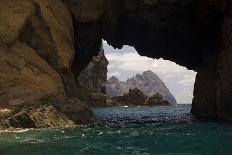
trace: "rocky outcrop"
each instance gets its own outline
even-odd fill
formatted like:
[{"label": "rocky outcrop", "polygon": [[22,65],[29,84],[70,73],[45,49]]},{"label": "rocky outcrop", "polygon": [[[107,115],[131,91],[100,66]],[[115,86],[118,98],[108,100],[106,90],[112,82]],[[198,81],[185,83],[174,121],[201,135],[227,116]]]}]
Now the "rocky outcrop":
[{"label": "rocky outcrop", "polygon": [[153,106],[166,106],[171,104],[166,100],[164,100],[162,95],[158,92],[157,93],[150,97],[146,100],[146,105]]},{"label": "rocky outcrop", "polygon": [[[79,34],[79,42],[86,41],[82,44],[84,48],[78,47],[83,54],[88,60],[88,55],[96,55],[97,50],[94,50],[99,44],[102,38],[116,48],[120,48],[124,45],[130,45],[135,47],[139,54],[154,58],[162,58],[173,61],[181,65],[198,72],[195,85],[192,113],[196,115],[208,117],[213,117],[232,120],[232,113],[231,98],[232,94],[231,75],[231,35],[230,31],[231,27],[231,4],[230,0],[200,0],[196,1],[192,0],[169,0],[165,1],[149,0],[121,0],[117,1],[109,0],[110,1],[103,0],[99,1],[95,0],[80,0],[77,2],[74,0],[67,0],[70,10],[74,14],[77,25],[80,25],[77,31]],[[88,61],[82,63],[84,66]]]},{"label": "rocky outcrop", "polygon": [[84,100],[91,106],[95,106],[93,107],[99,106],[103,107],[106,106],[106,101],[107,97],[105,94],[105,84],[107,80],[107,71],[108,61],[105,56],[104,51],[102,46],[101,49],[98,55],[98,56],[93,57],[92,61],[91,61],[86,68],[81,72],[79,76],[77,76],[81,90],[82,96],[84,96]]},{"label": "rocky outcrop", "polygon": [[118,106],[122,105],[120,106],[129,105],[145,105],[146,97],[143,93],[143,92],[136,88],[135,89],[131,89],[130,88],[129,93],[125,94],[122,96],[111,97],[107,104],[109,106]]},{"label": "rocky outcrop", "polygon": [[[72,16],[65,2],[60,0],[2,0],[0,8],[0,96],[0,108],[8,108],[13,112],[3,117],[0,121],[6,121],[9,127],[34,127],[38,128],[49,127],[70,127],[76,124],[88,122],[93,116],[88,106],[84,103],[74,98],[77,97],[81,98],[81,94],[72,71],[72,66],[75,56],[73,21]],[[48,95],[58,95],[63,96],[66,101],[60,101],[66,106],[61,109],[53,104],[49,103],[44,104],[38,101]],[[71,104],[68,100],[74,100]],[[69,95],[70,99],[65,97]],[[20,110],[15,111],[16,108]],[[28,105],[22,108],[26,104]]]},{"label": "rocky outcrop", "polygon": [[107,71],[108,61],[105,56],[104,51],[102,46],[101,49],[98,55],[98,56],[93,57],[92,61],[90,62],[86,68],[82,71],[78,77],[80,86],[83,87],[84,87],[93,91],[100,91],[104,93],[105,91],[105,84],[107,81]]},{"label": "rocky outcrop", "polygon": [[128,93],[130,89],[138,88],[140,90],[147,96],[150,97],[157,93],[158,92],[162,95],[165,100],[166,100],[171,104],[176,104],[176,101],[174,97],[164,83],[156,74],[149,70],[144,72],[141,75],[139,74],[131,78],[130,78],[124,82],[120,81],[115,77],[114,76],[108,79],[106,86],[106,89],[107,95],[112,96],[122,96],[126,93]]},{"label": "rocky outcrop", "polygon": [[127,93],[122,96],[118,96],[110,97],[107,101],[107,106],[167,106],[171,104],[167,101],[163,99],[162,95],[158,92],[150,97],[148,97],[141,91],[139,89],[135,88],[136,89],[131,89],[130,88],[129,93]]},{"label": "rocky outcrop", "polygon": [[75,55],[74,45],[73,24],[71,15],[66,5],[61,0],[38,0],[2,0],[0,8],[0,85],[1,89],[0,90],[0,106],[4,105],[19,104],[29,100],[36,100],[46,95],[53,93],[64,93],[71,96],[75,96],[76,86],[71,70],[71,65]]},{"label": "rocky outcrop", "polygon": [[119,81],[119,79],[117,77],[113,76],[111,77],[107,80],[106,87],[106,94],[113,97],[114,96],[122,96],[127,93],[130,91],[128,90],[135,88],[134,86],[126,83],[127,82]]},{"label": "rocky outcrop", "polygon": [[91,94],[90,92],[89,99],[87,101],[88,104],[93,107],[105,107],[106,105],[107,97],[108,96],[101,92],[92,92]]},{"label": "rocky outcrop", "polygon": [[43,98],[35,103],[29,103],[20,105],[10,109],[6,112],[0,111],[0,129],[11,128],[67,128],[74,127],[78,124],[84,124],[93,122],[95,118],[92,112],[86,104],[78,99],[71,98],[58,96],[49,96],[44,98]]},{"label": "rocky outcrop", "polygon": [[78,85],[78,78],[76,78],[92,59],[93,56],[97,56],[99,52],[103,38],[109,43],[116,48],[120,48],[124,45],[130,45],[135,47],[139,54],[154,58],[162,58],[173,61],[188,68],[198,72],[195,86],[192,113],[200,116],[213,117],[232,120],[232,95],[231,42],[232,38],[231,29],[231,23],[232,5],[230,0],[167,0],[163,1],[155,0],[56,0],[1,0],[0,13],[0,106],[6,106],[19,104],[29,101],[34,101],[48,94],[54,94],[58,93],[74,97],[82,97]]}]

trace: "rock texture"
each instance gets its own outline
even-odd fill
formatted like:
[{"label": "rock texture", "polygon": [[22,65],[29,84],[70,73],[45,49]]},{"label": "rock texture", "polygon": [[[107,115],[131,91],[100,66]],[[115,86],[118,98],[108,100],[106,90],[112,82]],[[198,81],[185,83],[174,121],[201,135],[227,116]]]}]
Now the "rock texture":
[{"label": "rock texture", "polygon": [[74,127],[78,124],[92,123],[95,119],[93,114],[90,110],[86,104],[78,99],[71,98],[59,96],[49,96],[43,98],[35,103],[22,104],[11,109],[7,112],[0,112],[0,129],[11,128],[67,128]]},{"label": "rock texture", "polygon": [[[9,116],[9,126],[18,127],[59,127],[72,126],[73,124],[82,123],[89,119],[88,114],[88,106],[79,106],[82,104],[76,104],[70,105],[68,114],[65,112],[61,112],[56,108],[50,105],[44,106],[40,105],[36,106],[32,105],[49,94],[54,95],[58,94],[62,96],[80,97],[80,92],[72,70],[72,66],[75,56],[75,41],[72,16],[65,2],[60,0],[1,0],[0,13],[0,108],[10,108],[11,110],[25,104],[31,103],[28,108],[23,109]],[[69,120],[68,115],[73,112],[71,118],[76,116],[76,119]],[[78,114],[77,107],[83,113],[87,112],[86,115],[82,114]],[[83,120],[78,122],[78,119]]]},{"label": "rock texture", "polygon": [[50,1],[42,0],[2,0],[0,8],[0,52],[1,56],[0,61],[0,81],[1,93],[0,101],[1,105],[6,104],[19,104],[27,100],[34,100],[51,93],[66,93],[69,95],[74,95],[75,86],[74,79],[72,75],[70,67],[75,54],[74,47],[74,39],[71,15],[66,5],[61,0],[48,0]]},{"label": "rock texture", "polygon": [[232,36],[231,31],[232,5],[230,0],[112,0],[1,0],[0,13],[0,106],[5,106],[14,105],[29,101],[35,100],[48,94],[53,94],[60,93],[72,97],[77,97],[82,98],[81,92],[78,86],[78,76],[83,69],[89,64],[93,56],[97,56],[102,43],[102,38],[116,48],[120,48],[124,45],[130,45],[135,47],[140,55],[144,55],[154,58],[162,58],[170,60],[198,72],[194,93],[192,113],[200,116],[213,117],[232,120],[232,91],[231,76],[232,72],[231,65],[231,44]]},{"label": "rock texture", "polygon": [[162,95],[160,95],[160,93],[153,94],[151,97],[147,97],[143,92],[136,88],[128,90],[130,91],[127,93],[122,96],[118,96],[112,97],[107,100],[107,106],[167,106],[171,104],[167,101],[163,99]]},{"label": "rock texture", "polygon": [[[70,9],[74,16],[76,22],[79,26],[77,30],[79,40],[77,41],[83,45],[77,47],[82,55],[88,60],[91,55],[97,55],[96,47],[100,46],[101,39],[103,38],[114,47],[120,48],[124,45],[130,45],[135,47],[140,55],[144,55],[154,58],[162,58],[170,60],[194,70],[198,72],[194,93],[192,113],[200,116],[221,118],[224,119],[232,119],[232,113],[231,98],[232,94],[231,75],[231,35],[230,31],[231,27],[231,4],[230,0],[169,0],[162,1],[156,0],[120,0],[116,1],[112,0],[79,0],[78,2],[74,0],[67,0]],[[84,61],[76,66],[82,67],[86,65],[89,61]]]},{"label": "rock texture", "polygon": [[143,93],[143,92],[136,88],[134,89],[130,89],[128,93],[124,94],[123,96],[111,97],[110,101],[108,101],[108,105],[111,106],[118,106],[123,105],[121,106],[128,105],[145,105],[146,97]]},{"label": "rock texture", "polygon": [[78,77],[80,86],[83,87],[84,87],[93,91],[99,91],[104,93],[105,91],[105,84],[107,81],[107,71],[108,61],[105,56],[103,48],[101,46],[101,49],[98,55],[98,56],[93,57],[92,61],[90,62],[86,68],[82,71]]},{"label": "rock texture", "polygon": [[158,92],[159,93],[157,93],[150,97],[146,100],[146,105],[150,105],[155,106],[153,105],[158,106],[166,106],[171,104],[166,100],[164,100],[162,95]]},{"label": "rock texture", "polygon": [[147,96],[150,97],[159,92],[163,97],[166,100],[170,103],[172,104],[176,104],[176,101],[174,97],[164,83],[156,74],[149,70],[144,72],[140,75],[141,74],[138,74],[135,76],[126,80],[126,82],[119,81],[116,77],[112,77],[107,81],[106,88],[107,95],[112,96],[121,96],[129,92],[130,89],[138,88],[140,90]]},{"label": "rock texture", "polygon": [[106,106],[106,101],[107,97],[105,94],[105,84],[107,81],[107,71],[108,61],[105,56],[104,51],[102,46],[98,55],[99,56],[94,56],[92,60],[88,65],[89,66],[85,67],[83,71],[81,71],[80,75],[75,78],[78,78],[79,84],[81,88],[81,92],[84,99],[90,106]]}]

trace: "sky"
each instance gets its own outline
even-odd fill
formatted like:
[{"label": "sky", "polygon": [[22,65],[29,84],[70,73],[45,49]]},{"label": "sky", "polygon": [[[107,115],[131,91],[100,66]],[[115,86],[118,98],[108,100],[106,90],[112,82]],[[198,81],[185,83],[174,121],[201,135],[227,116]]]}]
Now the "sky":
[{"label": "sky", "polygon": [[121,49],[114,49],[112,46],[108,45],[106,41],[103,41],[103,47],[105,51],[105,54],[109,62],[108,69],[108,78],[115,76],[119,78],[119,80],[124,81],[129,78],[139,73],[140,74],[145,71],[150,70],[159,76],[164,82],[176,99],[178,103],[191,103],[193,96],[193,89],[196,73],[196,72],[187,69],[187,68],[170,61],[161,59],[154,59],[142,56],[139,55],[134,48],[126,45]]}]

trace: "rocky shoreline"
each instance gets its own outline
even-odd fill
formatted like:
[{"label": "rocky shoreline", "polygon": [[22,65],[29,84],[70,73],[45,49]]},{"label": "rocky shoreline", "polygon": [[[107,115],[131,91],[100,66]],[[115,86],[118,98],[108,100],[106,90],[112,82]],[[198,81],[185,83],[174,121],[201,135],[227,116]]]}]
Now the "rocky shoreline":
[{"label": "rocky shoreline", "polygon": [[65,97],[57,95],[57,96],[52,95],[42,98],[38,101],[33,103],[27,103],[16,106],[12,108],[5,108],[0,111],[0,128],[1,130],[9,128],[68,128],[77,126],[81,124],[89,124],[94,122],[95,118],[93,113],[90,109],[88,105],[84,102],[76,98]]}]

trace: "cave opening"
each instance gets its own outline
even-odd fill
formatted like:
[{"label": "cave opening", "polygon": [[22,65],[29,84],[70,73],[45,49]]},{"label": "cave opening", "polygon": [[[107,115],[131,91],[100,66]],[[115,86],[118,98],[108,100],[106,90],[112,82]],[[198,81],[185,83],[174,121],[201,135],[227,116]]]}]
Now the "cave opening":
[{"label": "cave opening", "polygon": [[159,93],[167,100],[172,104],[192,104],[194,84],[196,76],[196,72],[192,70],[189,70],[185,67],[179,65],[174,62],[168,60],[160,59],[155,59],[144,56],[140,56],[134,47],[125,45],[120,49],[116,49],[107,43],[107,41],[103,40],[103,47],[105,55],[109,63],[108,66],[106,90],[106,94],[111,97],[118,96],[122,96],[130,91],[128,89],[137,88],[143,92],[145,96],[151,96],[157,93]]}]

